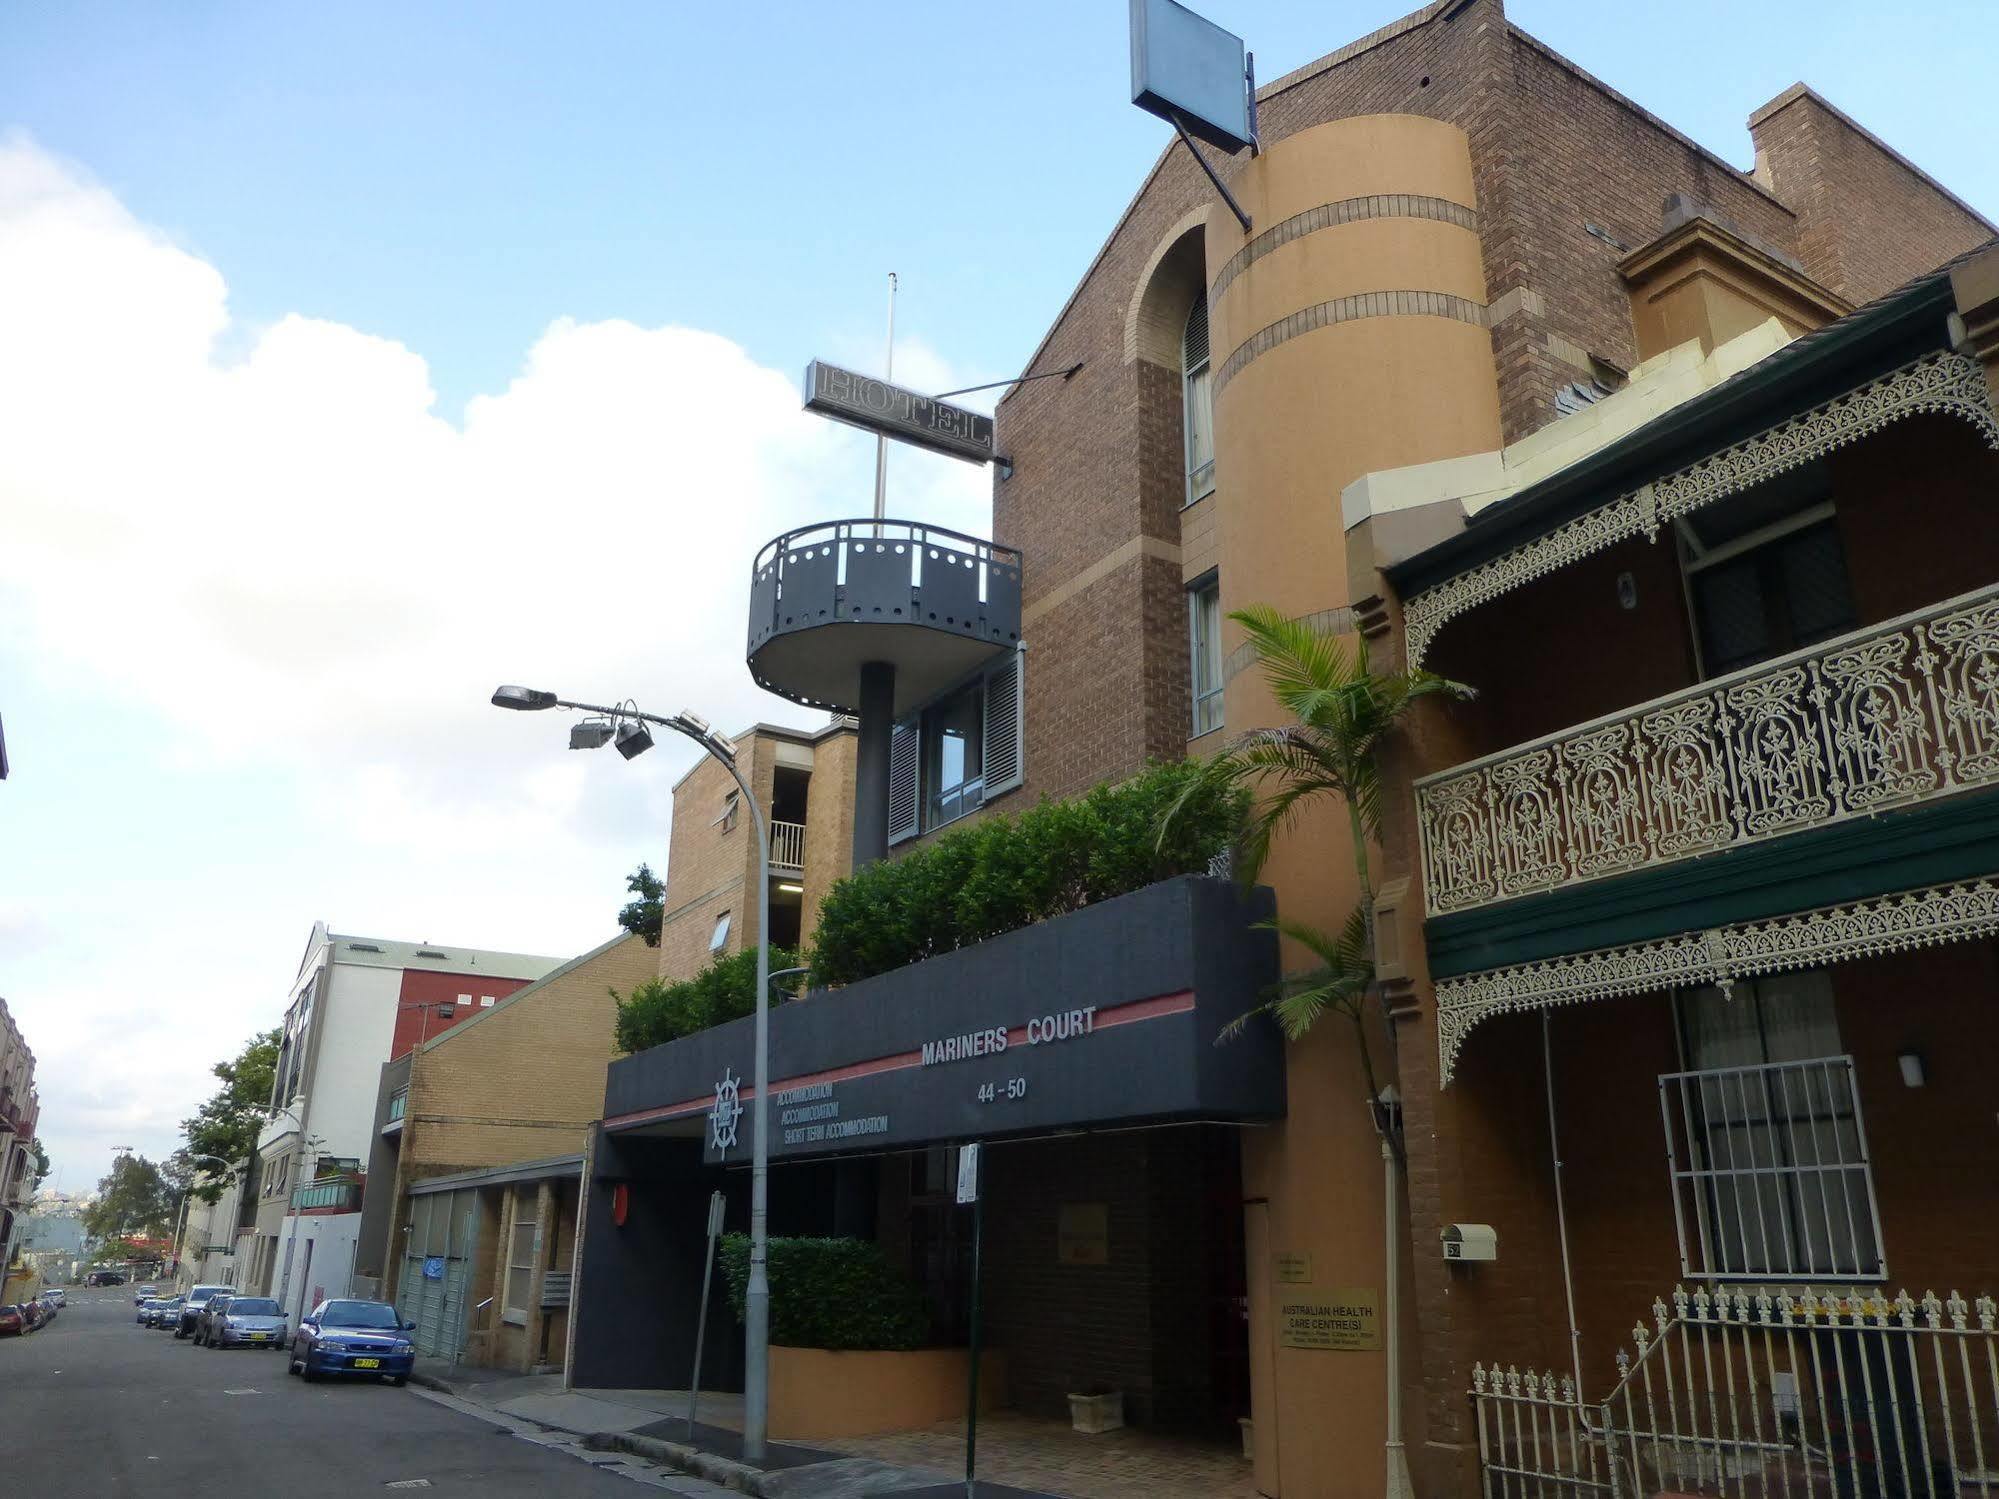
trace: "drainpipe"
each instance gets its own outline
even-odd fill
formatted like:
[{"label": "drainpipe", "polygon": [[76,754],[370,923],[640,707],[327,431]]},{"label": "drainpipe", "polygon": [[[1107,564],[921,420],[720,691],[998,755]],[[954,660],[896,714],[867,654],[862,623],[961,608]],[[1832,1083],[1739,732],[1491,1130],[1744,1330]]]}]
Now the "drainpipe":
[{"label": "drainpipe", "polygon": [[1403,1436],[1400,1345],[1398,1216],[1400,1196],[1399,1170],[1392,1134],[1401,1128],[1400,1096],[1390,1084],[1372,1104],[1384,1167],[1384,1220],[1385,1252],[1384,1285],[1385,1368],[1386,1380],[1385,1499],[1415,1499]]},{"label": "drainpipe", "polygon": [[1549,1140],[1568,1323],[1571,1370],[1578,1402],[1583,1398],[1582,1372],[1580,1366],[1580,1334],[1576,1314],[1569,1241],[1566,1222],[1562,1161],[1558,1141],[1551,1038],[1551,1019],[1549,1009],[1543,1008],[1541,1014]]}]

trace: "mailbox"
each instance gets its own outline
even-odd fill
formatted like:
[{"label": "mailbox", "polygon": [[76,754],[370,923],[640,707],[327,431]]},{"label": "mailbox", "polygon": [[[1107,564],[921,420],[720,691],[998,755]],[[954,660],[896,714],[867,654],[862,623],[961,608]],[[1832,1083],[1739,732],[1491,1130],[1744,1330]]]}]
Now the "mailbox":
[{"label": "mailbox", "polygon": [[1490,1226],[1482,1224],[1451,1224],[1442,1230],[1443,1255],[1446,1261],[1496,1261],[1497,1251],[1496,1231]]}]

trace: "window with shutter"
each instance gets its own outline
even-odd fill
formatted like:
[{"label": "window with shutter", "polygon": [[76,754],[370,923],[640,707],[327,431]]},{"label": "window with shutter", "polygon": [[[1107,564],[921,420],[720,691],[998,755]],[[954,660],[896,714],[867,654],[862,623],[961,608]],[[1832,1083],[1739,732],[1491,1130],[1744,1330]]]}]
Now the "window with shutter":
[{"label": "window with shutter", "polygon": [[891,736],[888,811],[888,838],[891,845],[913,838],[919,831],[919,770],[921,737],[918,720],[913,716],[895,725]]},{"label": "window with shutter", "polygon": [[1022,676],[1023,652],[1015,648],[987,670],[984,700],[984,797],[988,799],[1019,786],[1024,781],[1024,696]]}]

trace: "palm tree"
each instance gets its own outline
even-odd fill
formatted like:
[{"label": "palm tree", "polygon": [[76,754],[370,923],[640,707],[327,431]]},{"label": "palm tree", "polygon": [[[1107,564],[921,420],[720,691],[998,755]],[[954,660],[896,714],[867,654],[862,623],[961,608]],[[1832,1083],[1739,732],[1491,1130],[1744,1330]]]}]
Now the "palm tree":
[{"label": "palm tree", "polygon": [[1245,884],[1256,880],[1278,831],[1291,825],[1307,807],[1331,797],[1346,809],[1361,899],[1337,935],[1279,916],[1269,925],[1310,952],[1318,964],[1281,980],[1262,1004],[1230,1024],[1221,1039],[1232,1037],[1255,1015],[1269,1013],[1289,1040],[1303,1037],[1328,1011],[1346,1015],[1354,1024],[1369,1097],[1378,1102],[1381,1095],[1366,1037],[1366,1004],[1374,989],[1374,892],[1368,846],[1381,829],[1381,786],[1377,752],[1418,700],[1432,696],[1470,699],[1473,689],[1426,671],[1380,674],[1371,669],[1364,637],[1343,635],[1285,616],[1270,606],[1254,606],[1228,616],[1244,628],[1274,697],[1293,722],[1246,733],[1204,765],[1202,774],[1162,816],[1162,832],[1196,791],[1217,781],[1252,792],[1252,811],[1236,849],[1235,872]]}]

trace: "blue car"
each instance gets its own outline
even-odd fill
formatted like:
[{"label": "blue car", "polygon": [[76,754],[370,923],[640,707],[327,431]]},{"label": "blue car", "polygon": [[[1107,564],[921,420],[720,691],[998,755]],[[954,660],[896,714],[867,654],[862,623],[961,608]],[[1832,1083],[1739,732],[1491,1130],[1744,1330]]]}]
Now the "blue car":
[{"label": "blue car", "polygon": [[386,1378],[399,1387],[408,1381],[416,1353],[407,1335],[416,1325],[402,1320],[395,1307],[382,1302],[333,1298],[319,1304],[302,1320],[291,1342],[288,1370],[310,1382],[331,1374]]}]

